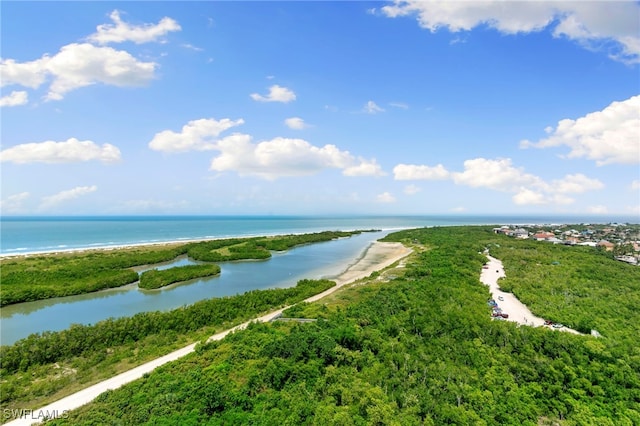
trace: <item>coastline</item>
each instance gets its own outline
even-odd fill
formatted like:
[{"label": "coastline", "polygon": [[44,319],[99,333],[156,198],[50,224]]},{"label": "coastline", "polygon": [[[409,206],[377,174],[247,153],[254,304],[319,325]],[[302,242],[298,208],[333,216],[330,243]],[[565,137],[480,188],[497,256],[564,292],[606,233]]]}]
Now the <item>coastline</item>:
[{"label": "coastline", "polygon": [[[115,389],[140,378],[162,365],[179,359],[195,351],[198,341],[173,352],[108,379],[90,386],[84,389],[38,409],[33,409],[32,413],[36,416],[40,413],[57,413],[61,414],[80,407],[92,401],[105,391]],[[346,285],[368,276],[374,272],[385,268],[411,254],[413,250],[399,243],[373,241],[365,251],[364,255],[360,257],[344,271],[333,280],[337,285],[323,292],[305,299],[304,302],[314,302],[338,290]],[[207,338],[207,342],[221,340],[230,333],[246,328],[251,322],[268,322],[282,313],[289,305],[248,321]],[[13,426],[33,424],[37,420],[30,418],[19,418],[4,424]]]},{"label": "coastline", "polygon": [[[175,239],[163,241],[128,243],[113,245],[100,245],[88,247],[80,247],[60,248],[48,250],[10,253],[4,252],[0,252],[0,260],[7,258],[18,258],[23,257],[67,254],[77,254],[117,250],[123,250],[139,248],[163,248],[185,244],[238,238],[275,237],[285,235],[301,235],[326,231],[311,231],[305,232],[264,233],[241,235],[211,236],[199,238],[195,238]],[[358,229],[341,229],[342,232],[352,232],[356,231],[367,232],[390,232],[409,228],[399,227],[397,228],[390,228],[370,230]]]},{"label": "coastline", "polygon": [[437,226],[474,226],[507,224],[516,225],[584,223],[638,223],[638,216],[614,215],[601,216],[561,215],[492,215],[433,214],[429,215],[309,215],[280,216],[274,215],[199,215],[95,216],[0,216],[0,259],[6,257],[103,249],[116,249],[120,248],[244,237],[296,234],[334,230],[376,229],[392,232],[397,230]]}]

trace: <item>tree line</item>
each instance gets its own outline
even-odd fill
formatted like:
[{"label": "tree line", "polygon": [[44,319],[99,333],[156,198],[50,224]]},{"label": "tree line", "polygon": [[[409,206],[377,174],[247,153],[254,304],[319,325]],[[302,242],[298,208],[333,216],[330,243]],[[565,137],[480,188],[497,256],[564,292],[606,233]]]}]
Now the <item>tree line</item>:
[{"label": "tree line", "polygon": [[234,238],[179,244],[168,246],[154,246],[39,255],[0,259],[0,307],[18,303],[80,294],[127,285],[139,281],[139,275],[131,268],[143,265],[151,265],[172,260],[181,255],[187,255],[193,260],[207,262],[215,262],[250,259],[267,259],[271,257],[271,250],[286,250],[299,245],[332,240],[357,234],[364,231],[326,231],[316,233],[267,237]]},{"label": "tree line", "polygon": [[[595,251],[563,251],[497,236],[487,227],[438,227],[395,232],[384,239],[414,246],[417,252],[404,268],[398,268],[386,282],[377,280],[341,291],[340,297],[292,308],[285,316],[317,318],[317,322],[255,324],[218,342],[200,345],[194,354],[159,368],[150,374],[119,389],[103,393],[95,401],[71,413],[69,419],[56,419],[53,424],[280,424],[313,425],[336,424],[440,425],[445,424],[511,425],[625,425],[640,424],[640,360],[635,329],[613,321],[619,313],[606,310],[637,289],[640,269],[631,270]],[[518,297],[530,298],[536,314],[554,314],[564,324],[590,317],[604,331],[602,339],[490,319],[489,289],[479,281],[485,247],[504,261],[507,278],[544,282],[520,287]],[[590,303],[566,303],[567,311],[542,304],[551,281],[572,277],[571,290]],[[640,310],[628,311],[628,321],[639,323]],[[605,273],[589,268],[591,264],[611,266]],[[593,294],[587,290],[597,285],[609,291]],[[557,258],[564,269],[548,267]],[[604,306],[592,313],[592,306]],[[611,271],[624,271],[610,276]]]},{"label": "tree line", "polygon": [[[35,333],[9,346],[0,346],[0,375],[3,379],[0,390],[0,403],[13,406],[30,398],[29,391],[38,388],[40,397],[60,391],[60,387],[68,383],[64,381],[50,381],[44,391],[37,383],[39,376],[46,377],[47,373],[55,363],[65,365],[77,358],[83,358],[82,368],[75,364],[75,369],[93,370],[109,363],[110,354],[121,352],[120,347],[129,348],[134,346],[139,350],[150,350],[135,344],[140,341],[153,346],[149,349],[159,357],[169,352],[164,348],[173,348],[173,339],[165,340],[165,336],[191,335],[204,327],[225,325],[230,327],[269,311],[298,302],[328,289],[336,284],[332,280],[299,280],[295,287],[279,289],[253,290],[240,295],[200,301],[188,306],[165,312],[142,312],[131,317],[113,318],[90,325],[76,324],[65,330],[52,332]],[[136,356],[129,352],[128,358],[135,360]],[[79,375],[84,375],[85,371],[75,371]]]}]

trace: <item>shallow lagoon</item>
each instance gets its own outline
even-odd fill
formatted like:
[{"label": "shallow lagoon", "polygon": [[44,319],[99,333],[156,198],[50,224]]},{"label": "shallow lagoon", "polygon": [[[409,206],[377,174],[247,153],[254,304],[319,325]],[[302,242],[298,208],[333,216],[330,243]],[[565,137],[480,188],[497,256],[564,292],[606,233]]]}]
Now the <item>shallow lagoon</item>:
[{"label": "shallow lagoon", "polygon": [[[383,231],[364,233],[348,238],[302,246],[283,252],[274,252],[272,258],[264,261],[220,262],[221,274],[215,277],[194,280],[156,290],[140,290],[135,284],[88,294],[25,303],[4,307],[0,312],[0,341],[2,345],[10,344],[33,333],[62,330],[74,323],[91,324],[112,317],[132,316],[140,312],[173,309],[208,298],[230,296],[258,289],[293,287],[302,278],[329,278],[337,276],[358,259],[370,244],[388,233]],[[172,261],[153,266],[160,268],[185,265],[194,262],[184,256]]]}]

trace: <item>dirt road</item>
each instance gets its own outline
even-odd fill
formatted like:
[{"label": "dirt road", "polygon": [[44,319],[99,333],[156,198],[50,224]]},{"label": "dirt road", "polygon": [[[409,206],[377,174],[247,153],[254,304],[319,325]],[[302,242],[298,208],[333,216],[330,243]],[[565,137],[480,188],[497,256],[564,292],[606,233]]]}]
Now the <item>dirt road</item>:
[{"label": "dirt road", "polygon": [[[499,279],[505,276],[504,269],[501,261],[490,256],[487,256],[488,260],[487,265],[488,269],[482,269],[480,281],[489,286],[493,298],[502,310],[509,315],[508,321],[516,322],[523,325],[536,326],[544,326],[545,321],[543,318],[535,316],[526,305],[521,302],[511,293],[500,290],[498,283]],[[559,328],[553,328],[556,330],[565,331],[577,334],[581,334],[574,329],[563,326]]]}]

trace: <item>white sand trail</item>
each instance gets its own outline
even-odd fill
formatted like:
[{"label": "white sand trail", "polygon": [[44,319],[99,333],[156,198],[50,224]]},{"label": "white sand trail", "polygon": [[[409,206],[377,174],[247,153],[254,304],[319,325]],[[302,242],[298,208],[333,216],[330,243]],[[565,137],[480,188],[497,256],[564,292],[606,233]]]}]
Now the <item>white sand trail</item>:
[{"label": "white sand trail", "polygon": [[[489,286],[490,291],[494,299],[503,312],[509,314],[508,321],[516,322],[523,325],[536,326],[544,326],[545,321],[543,318],[535,316],[526,305],[521,302],[511,293],[500,290],[498,283],[499,278],[505,277],[504,269],[501,261],[488,255],[487,269],[482,269],[480,281]],[[570,328],[563,326],[559,328],[553,328],[556,330],[565,331],[577,334],[582,334]]]}]

